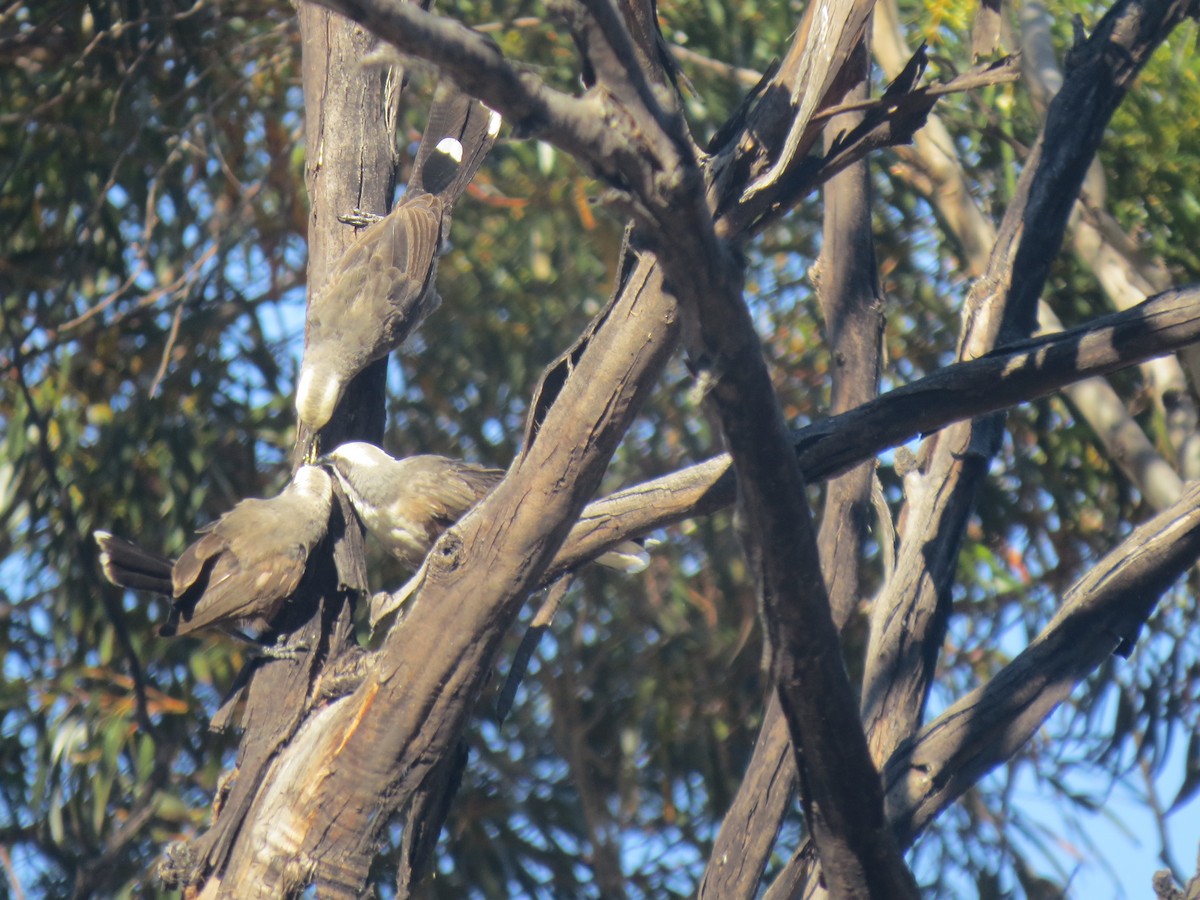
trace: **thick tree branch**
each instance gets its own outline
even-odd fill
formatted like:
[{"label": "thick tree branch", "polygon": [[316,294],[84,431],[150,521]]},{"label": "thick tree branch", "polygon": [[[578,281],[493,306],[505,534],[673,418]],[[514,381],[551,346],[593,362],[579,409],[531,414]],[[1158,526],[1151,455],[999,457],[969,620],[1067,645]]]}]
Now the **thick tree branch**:
[{"label": "thick tree branch", "polygon": [[[850,410],[878,394],[883,328],[883,300],[877,277],[870,223],[869,173],[865,161],[848,167],[826,184],[824,230],[821,256],[814,268],[833,366],[831,408],[834,414]],[[729,898],[756,896],[776,835],[793,797],[798,773],[777,693],[771,694],[754,753],[730,810],[724,816],[700,889],[700,897]],[[827,490],[818,541],[820,564],[836,628],[841,632],[859,600],[859,569],[866,534],[874,467],[869,461],[832,480]],[[851,52],[846,73],[860,82],[845,95],[851,104],[867,99],[868,53],[866,38]],[[829,136],[852,131],[863,121],[864,112],[857,108],[833,119],[825,140],[827,149],[840,139]]]},{"label": "thick tree branch", "polygon": [[709,212],[696,202],[687,170],[662,198],[642,198],[647,207],[659,207],[669,227],[650,238],[658,244],[671,286],[684,309],[684,340],[709,402],[717,413],[737,471],[744,546],[756,576],[774,681],[798,757],[802,800],[822,864],[823,874],[833,893],[848,896],[916,896],[916,885],[885,825],[879,785],[852,702],[853,697],[821,578],[815,535],[796,458],[741,290],[741,272],[730,252],[715,239]]},{"label": "thick tree branch", "polygon": [[[792,207],[813,184],[821,184],[878,149],[907,145],[921,131],[938,99],[951,93],[976,89],[983,86],[1015,81],[1020,77],[1016,58],[1007,58],[969,71],[945,83],[913,87],[925,64],[925,50],[921,48],[879,100],[847,103],[822,109],[814,124],[824,127],[824,118],[859,111],[865,113],[859,124],[830,142],[823,157],[808,156],[794,167],[794,171],[769,194],[771,202],[765,206],[762,218],[752,221],[746,226],[752,234],[775,218],[767,213]],[[749,203],[739,214],[754,205]]]},{"label": "thick tree branch", "polygon": [[[871,197],[869,168],[863,161],[849,167],[826,184],[822,250],[813,272],[831,358],[832,379],[830,411],[834,416],[867,403],[879,394],[884,323],[884,299],[878,276],[871,226]],[[867,462],[829,481],[819,536],[822,570],[829,593],[834,622],[840,633],[849,621],[860,598],[859,569],[868,528],[874,466]],[[846,95],[850,101],[867,99],[869,60],[868,46],[870,26],[865,37],[852,53],[849,69],[857,73],[860,83]],[[832,120],[830,134],[852,130],[864,119],[861,111],[850,111]]]},{"label": "thick tree branch", "polygon": [[[585,140],[580,126],[561,145],[589,163],[612,183],[627,190],[650,246],[658,249],[670,290],[688,307],[694,338],[688,342],[695,361],[707,372],[737,460],[739,447],[745,452],[743,486],[754,486],[765,465],[783,489],[784,503],[774,510],[779,492],[764,489],[747,504],[761,547],[770,536],[768,596],[791,595],[805,580],[800,571],[816,571],[815,546],[795,460],[740,291],[741,274],[730,251],[716,239],[699,169],[684,136],[643,97],[622,89],[610,58],[620,59],[623,37],[612,32],[613,17],[605,17],[592,63],[603,88],[606,71],[615,82],[595,97],[604,116]],[[767,613],[768,624],[784,624],[783,632],[772,632],[783,693],[793,699],[793,737],[802,718],[807,726],[805,753],[813,768],[811,812],[820,820],[816,835],[828,878],[848,891],[916,891],[883,823],[880,791],[861,793],[862,784],[878,785],[858,727],[841,728],[824,713],[826,705],[853,715],[850,690],[835,641],[812,640],[811,621],[802,629],[791,596]],[[487,84],[465,80],[457,56],[474,38],[460,40],[458,48],[428,46],[438,35],[431,29],[417,39],[394,28],[398,19],[384,19],[379,32],[402,48],[439,60],[465,89],[493,102]],[[494,645],[496,620],[480,623],[489,640],[475,642],[449,668],[464,674]],[[526,546],[526,559],[536,558],[558,521],[552,512],[544,516],[538,540]],[[833,630],[823,592],[807,593],[809,613],[829,623],[818,634]],[[526,577],[492,601],[515,613]],[[749,439],[749,429],[761,421],[770,422],[771,438],[760,444]],[[812,550],[811,567],[783,552],[788,543]],[[559,475],[578,492],[589,487],[573,467]],[[502,503],[515,471],[480,508]],[[442,721],[460,722],[467,704],[443,711]],[[427,740],[418,719],[390,729],[418,726],[408,739]],[[628,121],[658,126],[649,134],[629,129]],[[537,457],[548,430],[548,420],[531,451]],[[808,666],[818,663],[803,679],[793,665]],[[434,706],[454,693],[441,689]],[[436,550],[430,578],[438,579]],[[410,24],[426,24],[409,12]],[[392,744],[381,734],[374,735],[386,747]],[[413,622],[419,603],[404,622]],[[427,750],[438,753],[436,741]]]},{"label": "thick tree branch", "polygon": [[[1061,702],[1124,641],[1132,640],[1153,611],[1162,593],[1200,556],[1200,485],[1192,484],[1177,504],[1137,528],[1064,595],[1062,607],[1054,618],[1020,655],[987,683],[963,697],[898,749],[882,770],[887,790],[887,818],[902,846],[908,848],[937,815],[1023,746]],[[810,840],[799,848],[767,894],[768,900],[796,896],[813,883],[815,854]]]},{"label": "thick tree branch", "polygon": [[[573,25],[587,64],[593,68],[593,74],[635,117],[634,126],[645,134],[652,135],[662,129],[672,132],[671,137],[680,141],[680,148],[686,156],[692,151],[685,138],[686,129],[678,115],[678,101],[658,76],[660,68],[645,50],[650,38],[643,33],[641,41],[636,40],[629,27],[652,18],[651,10],[643,8],[643,0],[624,0],[624,17],[612,0],[585,0],[579,4],[560,0],[558,7]],[[658,156],[671,155],[671,149],[659,148]]]},{"label": "thick tree branch", "polygon": [[[980,359],[955,364],[843,414],[825,419],[792,433],[804,478],[811,482],[833,477],[885,450],[958,422],[1051,394],[1076,381],[1117,371],[1200,341],[1200,285],[1163,293],[1131,310],[1112,314],[1060,334],[1044,335]],[[552,574],[570,569],[633,536],[730,506],[737,497],[730,457],[725,453],[686,469],[623,490],[588,505],[548,572]]]},{"label": "thick tree branch", "polygon": [[[608,0],[590,3],[604,16],[584,16],[573,1],[560,4],[578,30],[598,37],[585,43],[596,57],[595,68],[609,74],[605,92],[593,90],[578,99],[551,89],[530,73],[517,70],[490,38],[451,19],[431,14],[401,0],[316,0],[366,26],[405,53],[435,62],[459,87],[501,112],[519,135],[539,137],[580,159],[601,179],[625,192],[624,201],[638,203],[666,188],[679,173],[672,157],[684,158],[687,139],[682,119],[666,103],[667,92],[650,84],[644,74],[626,75],[622,62],[637,57],[629,40],[622,48],[613,44],[620,21]],[[878,112],[869,128],[840,145],[827,161],[807,157],[826,125],[825,118],[813,118],[821,105],[836,103],[852,82],[842,71],[853,41],[828,23],[845,19],[850,30],[859,33],[874,0],[833,0],[810,6],[806,17],[824,23],[810,40],[802,29],[784,63],[756,97],[756,107],[737,122],[753,140],[737,140],[744,130],[731,124],[721,154],[713,162],[712,201],[723,209],[720,234],[742,240],[780,215],[814,186],[873,149],[909,140],[939,95],[972,83],[990,83],[1011,78],[1005,70],[974,72],[956,85],[923,90]],[[732,203],[754,177],[759,180],[735,208]],[[633,211],[641,217],[656,218],[652,207],[642,206]],[[819,74],[820,91],[810,90],[814,73]]]},{"label": "thick tree branch", "polygon": [[732,804],[724,816],[698,891],[699,900],[716,900],[757,896],[766,863],[770,858],[784,815],[793,802],[798,776],[797,763],[777,692],[771,690],[752,757]]},{"label": "thick tree branch", "polygon": [[822,579],[816,541],[799,466],[746,307],[717,260],[703,273],[709,289],[678,292],[695,332],[689,342],[690,357],[703,365],[701,380],[710,384],[709,401],[719,414],[737,475],[744,541],[759,588],[773,677],[798,757],[802,798],[827,884],[836,896],[916,897],[916,886],[884,822],[879,785],[856,713]]},{"label": "thick tree branch", "polygon": [[[629,97],[618,73],[612,73],[611,95],[625,100],[633,122],[653,119],[662,130],[659,134],[628,133],[628,139],[650,154],[660,151],[649,167],[670,174],[632,197],[649,245],[657,249],[668,288],[678,298],[683,314],[685,344],[712,406],[719,415],[738,476],[744,543],[756,573],[775,684],[800,762],[802,797],[826,878],[834,892],[848,896],[916,896],[916,885],[884,823],[881,789],[858,722],[823,584],[813,574],[819,572],[816,542],[800,472],[742,292],[742,271],[730,247],[717,238],[701,172],[688,146],[672,132],[673,119],[664,118],[642,97]],[[591,61],[603,88],[609,56],[602,53]],[[608,33],[608,42],[616,48],[622,41]],[[835,29],[830,39],[847,40]]]},{"label": "thick tree branch", "polygon": [[[355,207],[386,214],[394,190],[396,157],[395,125],[403,74],[386,66],[364,71],[359,61],[378,47],[377,39],[351,22],[305,2],[299,9],[304,46],[303,65],[308,155],[306,178],[311,199],[308,280],[309,296],[323,286],[334,263],[355,238],[354,231],[337,221],[337,215]],[[211,829],[196,842],[197,876],[211,869],[220,879],[223,866],[235,872],[269,864],[267,846],[238,839],[247,822],[261,820],[260,789],[277,755],[295,733],[310,706],[310,692],[324,664],[352,646],[351,596],[367,585],[361,531],[347,505],[341,503],[319,564],[314,564],[276,626],[300,647],[297,661],[255,667],[250,680],[235,776]],[[381,440],[383,432],[386,361],[379,361],[354,381],[330,427],[331,438]],[[300,464],[314,435],[299,434],[294,460]],[[261,884],[268,890],[270,882],[221,882],[228,885]]]},{"label": "thick tree branch", "polygon": [[554,135],[565,142],[573,142],[577,132],[591,130],[585,120],[586,104],[548,87],[532,73],[518,71],[505,57],[492,39],[451,18],[433,14],[406,0],[319,0],[321,4],[355,21],[402,52],[418,58],[433,60],[464,90],[501,112],[508,124],[520,134]]},{"label": "thick tree branch", "polygon": [[800,34],[791,49],[801,56],[799,76],[793,83],[790,101],[796,112],[781,152],[768,169],[749,186],[743,199],[745,204],[786,177],[788,170],[804,157],[820,135],[820,130],[810,128],[813,118],[821,106],[836,101],[855,79],[844,81],[844,68],[851,53],[861,39],[875,0],[825,0],[809,5],[800,27]]},{"label": "thick tree branch", "polygon": [[[657,178],[670,176],[676,169],[659,167],[657,153],[648,153],[643,141],[660,151],[681,141],[684,134],[682,119],[671,125],[673,116],[632,102],[652,93],[633,84],[646,81],[638,75],[627,76],[624,83],[632,89],[615,95],[593,90],[578,99],[551,89],[530,72],[521,72],[504,57],[494,40],[452,19],[431,14],[404,0],[315,0],[356,21],[402,52],[437,63],[443,74],[465,91],[498,111],[518,135],[542,138],[582,161],[607,183],[634,190],[637,197],[653,195]],[[593,45],[610,73],[618,71],[620,60],[634,57],[627,35],[624,48],[612,46],[613,22],[606,29],[594,28],[595,18],[583,15],[577,3],[561,4],[577,26],[598,37]],[[628,115],[642,128],[635,138],[630,133]],[[601,2],[600,7],[610,9],[610,2]]]},{"label": "thick tree branch", "polygon": [[724,271],[707,270],[708,291],[679,292],[696,332],[688,344],[691,357],[705,365],[700,378],[712,384],[708,399],[720,416],[737,475],[740,513],[745,527],[744,542],[758,583],[773,678],[797,754],[802,798],[827,885],[836,896],[916,897],[916,886],[884,822],[878,782],[856,712],[824,586],[814,532],[800,470],[746,307]]},{"label": "thick tree branch", "polygon": [[[1141,250],[1106,210],[1106,175],[1099,159],[1095,159],[1085,178],[1071,228],[1071,247],[1077,259],[1093,273],[1099,286],[1117,310],[1135,305],[1144,296],[1166,289],[1170,281],[1161,260],[1152,263],[1142,258]],[[1126,413],[1118,419],[1117,410],[1124,411],[1124,404],[1114,404],[1115,394],[1102,385],[1082,386],[1071,399],[1094,429],[1115,464],[1121,467],[1158,511],[1164,509],[1180,496],[1183,480],[1153,448],[1134,418]],[[1197,432],[1197,409],[1179,358],[1172,356],[1155,359],[1141,366],[1145,380],[1167,427],[1165,433],[1186,478],[1200,473],[1187,471],[1196,464],[1200,436]],[[1051,41],[1048,13],[1040,3],[1033,2],[1023,6],[1020,19],[1023,67],[1035,101],[1043,108],[1061,87],[1063,79]],[[1038,318],[1045,328],[1047,315],[1044,310]]]},{"label": "thick tree branch", "polygon": [[[580,157],[625,192],[646,232],[641,238],[661,253],[662,277],[646,253],[639,264],[650,268],[649,295],[635,304],[635,291],[625,291],[611,317],[597,330],[546,416],[543,430],[494,493],[470,516],[446,534],[430,556],[428,580],[403,623],[389,637],[374,669],[354,694],[317,711],[273,764],[273,776],[260,798],[262,813],[242,837],[261,854],[230,867],[230,883],[286,893],[311,880],[332,896],[353,893],[363,885],[381,816],[377,799],[401,803],[456,741],[502,635],[579,513],[639,400],[649,388],[675,340],[673,305],[661,282],[683,301],[694,329],[689,345],[725,422],[742,477],[755,546],[763,549],[768,621],[784,705],[811,776],[809,806],[826,876],[837,890],[911,893],[911,880],[883,824],[878,782],[865,753],[823,593],[796,587],[815,570],[815,551],[799,473],[744,305],[735,258],[712,231],[712,204],[704,201],[704,182],[687,143],[641,94],[592,92],[578,100],[554,92],[510,66],[487,39],[405,4],[328,0],[330,5],[363,19],[403,50],[441,63],[460,86],[506,113],[506,117]],[[661,130],[651,134],[630,134],[629,122],[652,122]],[[321,850],[330,845],[349,851],[334,864]],[[726,182],[735,197],[746,181],[735,177]],[[830,707],[849,722],[824,720]],[[770,439],[758,442],[764,422]]]}]

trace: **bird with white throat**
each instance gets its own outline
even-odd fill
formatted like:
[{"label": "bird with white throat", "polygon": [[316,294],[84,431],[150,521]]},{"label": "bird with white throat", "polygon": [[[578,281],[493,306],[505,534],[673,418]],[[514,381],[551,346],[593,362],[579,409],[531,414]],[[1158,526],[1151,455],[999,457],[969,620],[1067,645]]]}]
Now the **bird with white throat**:
[{"label": "bird with white throat", "polygon": [[235,633],[234,628],[244,625],[266,629],[297,589],[304,574],[311,553],[326,535],[332,509],[333,487],[329,474],[317,466],[301,466],[281,493],[271,499],[246,498],[214,522],[198,530],[201,535],[174,562],[104,530],[93,533],[100,550],[100,564],[106,579],[117,586],[160,593],[171,597],[172,613],[158,631],[163,636],[183,635],[209,626]]},{"label": "bird with white throat", "polygon": [[369,225],[337,262],[326,284],[310,297],[307,312],[305,349],[297,382],[295,405],[300,423],[316,433],[330,421],[350,381],[370,364],[394,350],[441,304],[434,286],[438,256],[448,233],[451,212],[498,135],[501,117],[486,106],[446,85],[438,89],[405,195],[389,214]]},{"label": "bird with white throat", "polygon": [[[396,460],[374,444],[349,441],[320,459],[336,477],[365,528],[396,558],[411,569],[417,569],[440,535],[482,500],[500,481],[505,471],[436,455],[418,455]],[[649,558],[644,548],[635,541],[626,541],[595,559],[600,565],[634,574],[647,568]],[[387,608],[394,609],[414,588],[420,578],[415,578]],[[386,613],[372,613],[373,623]]]}]

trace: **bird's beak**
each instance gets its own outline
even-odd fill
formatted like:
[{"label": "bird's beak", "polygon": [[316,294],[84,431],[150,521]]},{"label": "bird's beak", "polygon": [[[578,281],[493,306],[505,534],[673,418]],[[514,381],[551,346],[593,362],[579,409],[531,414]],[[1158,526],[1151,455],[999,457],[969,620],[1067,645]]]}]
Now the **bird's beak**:
[{"label": "bird's beak", "polygon": [[318,457],[319,447],[319,442],[318,435],[301,423],[299,426],[299,432],[298,439],[304,442],[304,448],[303,463],[309,465],[315,465],[319,463]]}]

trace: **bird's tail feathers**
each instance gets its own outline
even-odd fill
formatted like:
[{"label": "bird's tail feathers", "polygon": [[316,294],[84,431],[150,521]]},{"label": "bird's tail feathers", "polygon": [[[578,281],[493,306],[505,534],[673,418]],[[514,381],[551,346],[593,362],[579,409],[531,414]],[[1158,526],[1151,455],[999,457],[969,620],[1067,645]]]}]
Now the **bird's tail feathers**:
[{"label": "bird's tail feathers", "polygon": [[649,554],[643,541],[630,540],[622,542],[596,559],[597,564],[629,574],[635,574],[643,571],[648,567],[650,560]]},{"label": "bird's tail feathers", "polygon": [[172,560],[149,551],[135,543],[102,530],[96,530],[93,536],[99,548],[99,561],[105,578],[114,585],[130,589],[151,591],[169,596],[172,594]]},{"label": "bird's tail feathers", "polygon": [[427,568],[423,562],[418,570],[406,583],[393,593],[382,592],[375,595],[370,599],[369,620],[370,627],[373,635],[379,622],[399,608],[423,585],[426,576]]},{"label": "bird's tail feathers", "polygon": [[500,125],[500,116],[482,103],[466,95],[444,81],[437,89],[424,135],[417,152],[409,188],[436,194],[446,207],[451,207],[466,189],[496,139]]}]

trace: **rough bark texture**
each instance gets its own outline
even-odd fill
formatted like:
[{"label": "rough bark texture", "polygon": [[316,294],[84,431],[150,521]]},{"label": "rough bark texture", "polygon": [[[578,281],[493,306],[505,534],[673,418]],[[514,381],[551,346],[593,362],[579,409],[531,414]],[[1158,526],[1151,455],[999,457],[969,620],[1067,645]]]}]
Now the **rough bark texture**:
[{"label": "rough bark texture", "polygon": [[[957,159],[950,134],[935,113],[910,147],[899,150],[901,156],[914,168],[915,180],[961,247],[968,272],[977,276],[985,270],[990,249],[996,241],[996,228],[973,200],[961,162]],[[1182,479],[1151,443],[1116,391],[1101,379],[1093,379],[1064,388],[1073,409],[1090,425],[1112,459],[1156,509],[1164,509],[1176,500],[1182,491]],[[1080,262],[1096,273],[1100,286],[1118,309],[1130,308],[1147,296],[1170,287],[1161,264],[1147,266],[1134,242],[1095,201],[1097,164],[1091,165],[1073,221],[1072,248]],[[1051,45],[1046,10],[1036,2],[1021,7],[1022,64],[1035,101],[1045,105],[1062,85],[1062,77]],[[1165,357],[1142,365],[1159,407],[1183,423],[1192,421],[1195,414],[1190,400],[1179,391],[1180,365],[1175,357]],[[879,3],[875,54],[888,77],[899,74],[909,56],[893,0]],[[1193,464],[1200,456],[1190,451],[1196,441],[1194,426],[1183,426],[1187,436],[1171,437],[1185,474],[1194,472]],[[1039,303],[1038,320],[1041,331],[1058,331],[1063,327],[1045,299]]]},{"label": "rough bark texture", "polygon": [[[821,258],[816,265],[818,288],[833,364],[831,413],[841,413],[873,398],[878,392],[883,325],[882,296],[878,283],[870,225],[869,176],[866,162],[857,162],[830,180],[825,187],[825,219]],[[755,750],[733,804],[724,817],[699,891],[701,898],[755,897],[778,832],[797,786],[798,771],[790,737],[777,694],[770,695]],[[875,466],[868,461],[829,481],[818,541],[820,564],[836,628],[842,632],[859,601],[859,575]],[[845,74],[859,83],[844,96],[850,104],[867,99],[868,52],[865,41],[854,49]],[[851,131],[863,121],[863,114],[857,110],[832,119],[825,142],[828,149],[834,141],[828,135]]]},{"label": "rough bark texture", "polygon": [[[884,300],[878,278],[871,227],[871,197],[869,168],[859,161],[828,181],[824,194],[825,216],[821,256],[816,265],[817,296],[821,306],[832,365],[831,413],[839,415],[878,396],[884,323]],[[822,571],[828,588],[835,625],[842,631],[861,600],[859,570],[868,533],[874,465],[867,461],[828,483],[819,537]],[[866,41],[856,47],[849,68],[860,83],[845,98],[850,102],[866,100],[869,55]],[[851,130],[862,122],[863,113],[855,111],[831,119],[827,136]]]},{"label": "rough bark texture", "polygon": [[[407,798],[418,788],[435,761],[454,748],[503,635],[577,515],[585,497],[594,490],[622,433],[673,345],[674,319],[657,314],[653,259],[646,258],[629,281],[639,288],[629,289],[580,359],[575,372],[548,413],[544,430],[497,489],[470,515],[444,534],[430,555],[427,581],[403,621],[389,634],[376,664],[356,691],[313,716],[279,759],[248,840],[269,845],[288,842],[260,862],[268,867],[242,874],[276,884],[282,878],[291,892],[306,880],[290,882],[297,874],[315,880],[324,896],[353,896],[361,889],[374,854],[381,798]],[[600,413],[598,420],[578,412]]]},{"label": "rough bark texture", "polygon": [[[651,88],[647,76],[629,63],[636,56],[630,39],[611,7],[595,3],[584,16],[580,11],[572,21],[573,27],[586,33],[590,62],[608,91],[574,102],[512,73],[487,43],[403,6],[371,9],[370,22],[404,49],[440,58],[450,75],[528,128],[583,156],[600,177],[620,182],[649,244],[670,252],[664,267],[673,292],[696,306],[689,317],[697,325],[701,340],[696,357],[702,370],[710,365],[709,348],[719,355],[724,376],[728,362],[737,370],[737,379],[718,381],[712,395],[725,395],[718,405],[735,415],[744,398],[758,411],[774,408],[772,440],[766,445],[769,458],[798,479],[798,471],[740,295],[740,272],[731,267],[733,257],[714,239],[708,205],[700,201],[702,182],[678,111],[662,105],[664,97]],[[883,812],[876,791],[842,793],[835,779],[819,778],[815,790],[822,798],[811,805],[824,822],[819,839],[828,876],[853,891],[877,891],[912,885],[887,832],[878,827]],[[841,766],[866,766],[860,777],[848,779],[857,785],[878,784],[855,728],[843,729],[813,713],[810,703],[805,709],[817,756]],[[835,641],[832,646],[810,642],[802,652],[817,651],[808,686],[816,694],[826,686],[849,697],[849,689]],[[792,492],[781,510],[786,521],[799,526],[802,541],[795,541],[816,552],[801,492]],[[781,682],[793,698],[801,695],[792,630],[776,659],[788,670]],[[411,728],[421,722],[406,722],[394,729],[408,728],[406,741],[426,741],[435,727],[460,728],[461,718],[457,708],[415,734]],[[797,185],[758,182],[754,204],[770,211],[775,200]],[[526,557],[544,547],[546,532],[561,524],[551,503],[538,541],[526,547]],[[471,647],[482,648],[481,656],[456,667],[458,672],[485,659],[495,639],[473,640]],[[801,161],[789,144],[791,157],[773,167],[777,176],[787,175]],[[750,417],[739,423],[727,418],[727,432],[748,436]],[[589,482],[576,480],[571,470],[556,480],[586,490]],[[454,697],[453,683],[442,679],[436,705],[445,697]],[[532,452],[544,444],[556,406],[552,408]],[[830,621],[822,592],[813,596],[814,609]],[[436,550],[426,591],[432,590],[439,575]],[[782,558],[782,543],[763,555],[773,563]],[[616,121],[633,122],[633,130],[597,126]],[[829,70],[827,95],[840,72],[839,65]],[[506,498],[505,482],[486,505]],[[832,41],[857,41],[857,31],[852,39],[844,33],[830,35]],[[666,235],[689,238],[682,246],[663,240]],[[380,772],[373,778],[356,778],[356,784],[379,784]],[[483,623],[485,635],[495,635],[495,619]],[[411,759],[400,758],[396,769],[406,773]],[[661,181],[658,172],[672,172],[670,180]],[[715,304],[709,300],[712,287],[718,287]],[[866,7],[859,6],[853,15],[865,16]],[[515,611],[517,600],[508,600],[507,607]],[[708,337],[720,336],[720,344],[704,339]],[[778,609],[767,620],[778,621]],[[465,534],[472,517],[461,525]],[[510,597],[520,590],[510,585]]]},{"label": "rough bark texture", "polygon": [[798,771],[787,724],[776,692],[771,691],[753,755],[731,807],[725,814],[697,895],[708,900],[757,896],[765,866],[772,853],[780,826],[795,794]]},{"label": "rough bark texture", "polygon": [[989,682],[961,698],[924,728],[888,762],[883,773],[888,786],[888,815],[902,843],[907,847],[938,813],[1028,741],[1053,710],[1123,642],[1134,639],[1164,592],[1200,555],[1200,485],[1191,484],[1175,505],[1136,528],[1063,596],[1060,611],[1024,651]]},{"label": "rough bark texture", "polygon": [[[326,664],[341,658],[353,645],[350,601],[366,584],[361,530],[343,500],[324,550],[315,555],[308,578],[292,601],[279,627],[301,651],[298,660],[261,664],[251,676],[242,723],[244,734],[231,787],[210,830],[197,841],[198,876],[212,873],[204,891],[239,897],[286,895],[295,878],[258,878],[272,860],[291,861],[296,849],[253,839],[252,825],[265,811],[260,790],[282,748],[290,741],[313,703],[312,690]],[[300,4],[308,154],[306,173],[311,203],[309,238],[309,293],[319,290],[337,258],[354,239],[354,230],[337,221],[337,215],[356,209],[385,214],[395,186],[395,126],[401,74],[387,67],[364,69],[358,62],[379,45],[377,39],[352,22],[310,3]],[[386,359],[356,379],[327,433],[334,439],[382,439]],[[295,463],[304,460],[312,435],[299,435]]]},{"label": "rough bark texture", "polygon": [[[390,208],[396,184],[397,165],[396,128],[404,71],[393,65],[362,66],[362,60],[380,48],[380,41],[358,25],[310,2],[301,2],[298,9],[303,45],[303,72],[306,121],[306,179],[310,201],[308,247],[308,294],[313,296],[324,286],[335,263],[357,237],[356,230],[340,222],[337,217],[355,211],[384,216]],[[380,441],[383,432],[387,359],[376,362],[351,383],[335,417],[321,435],[325,447],[334,447],[347,440]],[[300,433],[297,440],[297,459],[303,459],[314,436]]]}]

